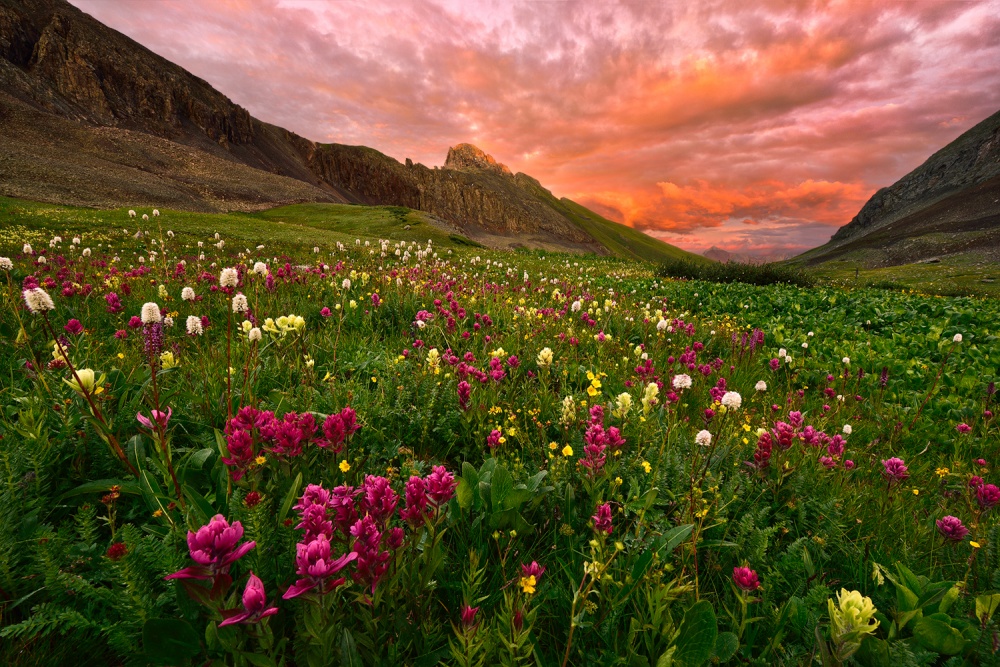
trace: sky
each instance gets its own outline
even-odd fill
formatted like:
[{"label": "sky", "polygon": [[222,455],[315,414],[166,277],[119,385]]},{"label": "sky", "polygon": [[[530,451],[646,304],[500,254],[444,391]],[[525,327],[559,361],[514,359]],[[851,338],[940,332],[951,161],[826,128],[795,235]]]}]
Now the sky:
[{"label": "sky", "polygon": [[698,253],[714,245],[734,252],[792,254],[821,244],[852,218],[871,195],[920,165],[928,156],[1000,108],[1000,0],[937,1],[675,0],[632,2],[553,0],[71,0],[72,4],[202,78],[261,119],[316,141],[366,145],[401,160],[441,166],[450,145],[471,142],[511,168],[534,176],[558,196],[569,197],[611,218]]}]

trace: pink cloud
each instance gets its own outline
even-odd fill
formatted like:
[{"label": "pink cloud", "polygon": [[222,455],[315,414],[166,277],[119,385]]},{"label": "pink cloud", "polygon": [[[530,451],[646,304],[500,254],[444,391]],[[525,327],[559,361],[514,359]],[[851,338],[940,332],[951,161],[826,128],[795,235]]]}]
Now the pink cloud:
[{"label": "pink cloud", "polygon": [[1000,105],[1000,0],[957,2],[820,2],[720,0],[674,3],[580,1],[555,3],[446,0],[419,3],[394,0],[324,3],[299,0],[155,1],[72,0],[78,7],[202,77],[257,116],[316,140],[369,145],[395,157],[440,165],[450,144],[472,141],[512,168],[532,174],[557,193],[591,204],[608,215],[697,249],[724,231],[752,243],[806,247],[824,242],[838,225],[845,224],[876,189],[893,182]]}]

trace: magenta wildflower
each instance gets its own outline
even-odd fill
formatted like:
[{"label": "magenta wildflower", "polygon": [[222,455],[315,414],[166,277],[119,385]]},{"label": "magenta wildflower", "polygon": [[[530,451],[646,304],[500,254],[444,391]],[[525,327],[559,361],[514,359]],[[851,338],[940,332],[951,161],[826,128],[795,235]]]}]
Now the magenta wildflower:
[{"label": "magenta wildflower", "polygon": [[936,521],[937,528],[940,534],[947,539],[955,541],[959,541],[963,540],[969,531],[962,523],[960,519],[956,517],[948,515]]},{"label": "magenta wildflower", "polygon": [[457,389],[460,410],[465,411],[469,408],[469,404],[471,393],[471,386],[468,382],[463,380],[464,381],[459,382]]},{"label": "magenta wildflower", "polygon": [[139,413],[136,416],[138,422],[150,430],[165,429],[172,414],[172,410],[169,406],[166,413],[155,409],[151,411],[152,420]]},{"label": "magenta wildflower", "polygon": [[426,485],[423,479],[417,476],[411,476],[405,487],[405,499],[406,505],[405,509],[400,512],[400,518],[413,526],[422,524],[427,510],[428,500],[426,492]]},{"label": "magenta wildflower", "polygon": [[760,588],[760,583],[757,573],[749,567],[734,567],[733,572],[733,580],[737,587],[744,591],[754,591]]},{"label": "magenta wildflower", "polygon": [[973,429],[967,424],[965,423],[961,423],[956,426],[956,430],[960,433],[964,434],[969,432]]},{"label": "magenta wildflower", "polygon": [[362,510],[372,516],[378,525],[384,527],[386,523],[394,514],[398,503],[398,494],[392,489],[388,480],[382,476],[367,475],[362,486],[361,505]]},{"label": "magenta wildflower", "polygon": [[464,605],[461,611],[461,621],[464,628],[469,629],[476,625],[476,620],[475,622],[476,615],[479,610],[479,607],[471,607],[468,605]]},{"label": "magenta wildflower", "polygon": [[190,556],[197,564],[167,576],[166,579],[210,579],[221,573],[227,573],[230,565],[255,547],[254,541],[238,545],[244,534],[241,522],[235,521],[231,526],[222,514],[213,517],[208,524],[199,528],[197,532],[189,531],[187,538]]},{"label": "magenta wildflower", "polygon": [[540,582],[542,576],[547,569],[543,566],[539,565],[536,561],[532,561],[529,565],[522,564],[521,568],[522,570],[522,576],[526,578],[532,576],[534,576],[536,580],[536,584]]},{"label": "magenta wildflower", "polygon": [[612,515],[610,503],[604,503],[598,506],[596,514],[591,517],[593,521],[595,531],[602,532],[610,535],[613,530],[612,519]]},{"label": "magenta wildflower", "polygon": [[443,466],[434,466],[431,473],[425,478],[428,495],[433,504],[440,507],[450,501],[454,494],[457,483],[453,475]]},{"label": "magenta wildflower", "polygon": [[327,536],[321,534],[311,542],[298,544],[296,548],[296,573],[301,577],[283,594],[283,599],[291,599],[315,590],[322,595],[336,588],[346,580],[342,577],[335,579],[331,578],[357,557],[355,552],[349,552],[336,559],[332,559],[330,542]]},{"label": "magenta wildflower", "polygon": [[1000,488],[993,484],[982,484],[977,487],[976,496],[977,501],[981,508],[985,510],[991,509],[1000,503]]},{"label": "magenta wildflower", "polygon": [[353,552],[356,556],[356,570],[352,575],[355,581],[368,587],[373,594],[380,579],[388,569],[391,552],[381,550],[381,534],[370,514],[359,520],[351,528],[349,533],[356,538],[353,547]]},{"label": "magenta wildflower", "polygon": [[884,467],[883,476],[891,482],[898,482],[908,478],[908,469],[903,460],[897,457],[893,457],[882,461]]},{"label": "magenta wildflower", "polygon": [[83,326],[78,319],[70,319],[64,327],[65,331],[71,334],[76,335],[82,334],[84,330]]},{"label": "magenta wildflower", "polygon": [[261,580],[251,571],[242,597],[243,611],[235,613],[219,623],[219,627],[235,624],[245,623],[249,624],[258,622],[264,618],[278,613],[277,607],[267,607],[265,588]]}]

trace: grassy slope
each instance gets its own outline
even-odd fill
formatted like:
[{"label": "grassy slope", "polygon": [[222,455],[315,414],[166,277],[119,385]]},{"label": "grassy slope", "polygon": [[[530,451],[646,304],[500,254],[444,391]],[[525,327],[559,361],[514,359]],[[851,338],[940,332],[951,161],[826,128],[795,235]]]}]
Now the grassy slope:
[{"label": "grassy slope", "polygon": [[858,261],[840,260],[829,261],[808,270],[824,282],[851,287],[872,285],[889,287],[893,285],[923,293],[950,296],[989,296],[1000,297],[1000,264],[984,264],[971,255],[945,257],[939,264],[909,264],[873,269],[866,268]]},{"label": "grassy slope", "polygon": [[654,263],[661,263],[668,260],[684,260],[696,262],[705,262],[709,260],[656,239],[632,228],[607,219],[579,204],[568,199],[557,199],[547,190],[539,186],[535,187],[529,186],[535,195],[582,229],[614,254],[620,257]]},{"label": "grassy slope", "polygon": [[[250,244],[282,243],[303,246],[332,245],[338,242],[353,243],[356,238],[371,240],[381,238],[425,243],[430,238],[437,247],[463,247],[471,244],[465,238],[445,233],[428,222],[425,214],[401,207],[380,206],[372,207],[337,204],[303,204],[287,206],[256,213],[198,213],[161,209],[161,217],[145,221],[128,218],[127,208],[103,210],[39,203],[0,196],[0,247],[7,247],[22,237],[24,229],[45,231],[45,241],[51,233],[84,233],[104,229],[126,229],[132,232],[138,229],[173,231],[177,234],[205,239],[217,232],[229,241]],[[137,210],[140,216],[150,210]]]},{"label": "grassy slope", "polygon": [[697,262],[709,262],[706,258],[686,251],[656,239],[630,227],[611,221],[568,199],[564,198],[557,201],[560,211],[611,251],[620,256],[655,263],[661,263],[667,260],[683,260]]}]

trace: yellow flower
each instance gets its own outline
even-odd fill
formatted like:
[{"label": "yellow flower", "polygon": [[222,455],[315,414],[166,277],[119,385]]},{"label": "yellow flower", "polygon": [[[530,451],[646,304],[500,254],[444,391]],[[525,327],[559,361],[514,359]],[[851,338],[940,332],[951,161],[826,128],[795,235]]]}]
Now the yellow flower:
[{"label": "yellow flower", "polygon": [[920,492],[919,489],[914,488],[912,491],[913,495],[919,495]]},{"label": "yellow flower", "polygon": [[587,394],[592,397],[596,396],[598,394],[598,390],[592,385],[590,386],[589,386],[587,390]]},{"label": "yellow flower", "polygon": [[350,464],[346,460],[342,460],[339,465],[340,470],[344,473],[347,473],[351,468]]},{"label": "yellow flower", "polygon": [[949,468],[945,467],[940,467],[935,470],[935,472],[939,477],[943,477],[948,476],[950,472]]},{"label": "yellow flower", "polygon": [[535,588],[537,584],[536,579],[534,575],[530,575],[527,577],[522,577],[520,580],[520,585],[524,593],[530,595],[535,593]]},{"label": "yellow flower", "polygon": [[641,465],[644,470],[647,474],[651,472],[651,466],[649,462],[647,461],[642,461]]},{"label": "yellow flower", "polygon": [[568,457],[573,455],[573,450],[571,446],[567,444],[562,450],[562,452],[563,456]]},{"label": "yellow flower", "polygon": [[554,441],[549,443],[549,449],[554,451],[554,450],[558,449],[558,444]]},{"label": "yellow flower", "polygon": [[977,549],[982,547],[981,546],[980,543],[979,543],[976,541],[970,541],[970,546]]},{"label": "yellow flower", "polygon": [[[97,379],[92,369],[77,369],[76,376],[63,381],[75,391],[81,394],[87,393],[91,394],[96,393],[101,393],[102,389],[102,385],[106,376],[102,373]],[[76,381],[78,376],[79,382]]]},{"label": "yellow flower", "polygon": [[258,455],[255,459],[255,463],[260,466],[260,465],[264,465],[266,462],[266,457],[262,455]]}]

